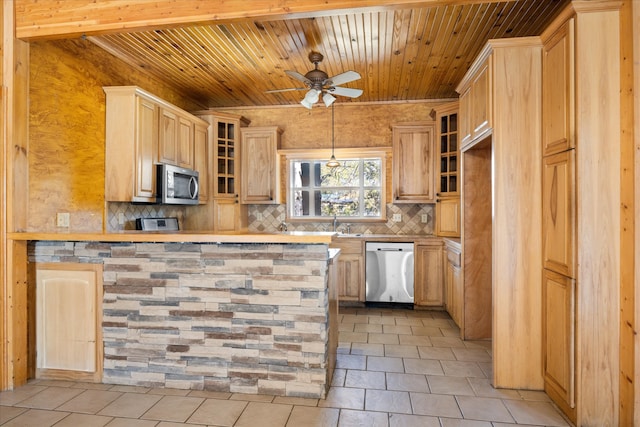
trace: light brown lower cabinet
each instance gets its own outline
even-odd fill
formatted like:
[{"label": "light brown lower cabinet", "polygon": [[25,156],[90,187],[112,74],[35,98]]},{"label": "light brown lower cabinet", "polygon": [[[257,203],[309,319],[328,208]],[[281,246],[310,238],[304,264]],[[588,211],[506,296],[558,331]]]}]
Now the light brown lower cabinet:
[{"label": "light brown lower cabinet", "polygon": [[543,274],[543,368],[545,383],[545,390],[562,409],[569,415],[575,411],[575,317],[576,311],[575,307],[576,285],[575,280],[557,273],[544,269]]},{"label": "light brown lower cabinet", "polygon": [[461,263],[461,255],[460,251],[447,245],[445,252],[446,256],[445,267],[446,306],[447,311],[456,324],[462,329],[463,319],[464,296]]},{"label": "light brown lower cabinet", "polygon": [[442,241],[438,239],[434,239],[433,241],[416,243],[414,251],[414,265],[415,269],[414,278],[414,291],[415,305],[429,307],[444,307],[443,245]]},{"label": "light brown lower cabinet", "polygon": [[36,288],[36,378],[65,379],[101,382],[103,365],[103,349],[101,328],[102,320],[102,266],[94,264],[68,263],[38,263],[35,268]]},{"label": "light brown lower cabinet", "polygon": [[340,302],[365,302],[365,268],[364,245],[363,241],[359,239],[340,238],[337,242],[333,242],[331,246],[337,248],[341,249],[340,255],[338,261],[338,298]]}]

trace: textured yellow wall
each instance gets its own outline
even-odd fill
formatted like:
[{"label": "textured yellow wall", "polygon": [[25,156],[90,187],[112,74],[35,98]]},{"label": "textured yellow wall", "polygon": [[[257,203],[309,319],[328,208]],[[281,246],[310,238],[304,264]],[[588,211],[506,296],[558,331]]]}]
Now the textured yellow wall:
[{"label": "textured yellow wall", "polygon": [[28,229],[32,231],[56,231],[55,218],[56,212],[70,212],[71,231],[102,231],[104,206],[104,179],[105,97],[102,87],[112,85],[138,85],[183,108],[193,110],[201,107],[182,99],[178,94],[129,66],[85,39],[32,42],[30,48],[29,133],[29,207]]}]

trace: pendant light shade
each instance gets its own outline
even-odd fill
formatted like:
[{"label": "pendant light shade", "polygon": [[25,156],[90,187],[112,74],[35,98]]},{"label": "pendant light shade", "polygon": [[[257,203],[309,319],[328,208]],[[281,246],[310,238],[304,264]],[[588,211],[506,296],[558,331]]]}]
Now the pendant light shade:
[{"label": "pendant light shade", "polygon": [[340,164],[337,160],[334,153],[335,148],[334,125],[334,108],[333,101],[331,101],[331,127],[332,133],[331,131],[332,137],[332,152],[331,156],[329,160],[326,164],[327,167],[334,168],[340,166]]}]

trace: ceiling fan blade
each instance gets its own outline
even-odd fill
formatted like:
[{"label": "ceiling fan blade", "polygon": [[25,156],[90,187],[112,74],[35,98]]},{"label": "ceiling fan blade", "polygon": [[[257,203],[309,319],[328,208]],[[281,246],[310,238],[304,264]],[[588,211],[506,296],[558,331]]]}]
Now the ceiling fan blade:
[{"label": "ceiling fan blade", "polygon": [[359,89],[346,88],[342,87],[335,87],[328,89],[328,92],[334,95],[344,96],[354,98],[358,97],[363,94],[363,90]]},{"label": "ceiling fan blade", "polygon": [[303,88],[290,88],[284,89],[270,90],[263,92],[266,93],[274,93],[291,91],[306,90],[308,89],[305,87],[301,87]]},{"label": "ceiling fan blade", "polygon": [[312,82],[303,75],[300,73],[295,71],[289,70],[285,70],[285,73],[291,77],[304,83],[309,86],[310,86]]},{"label": "ceiling fan blade", "polygon": [[350,82],[357,80],[361,78],[360,74],[354,71],[347,71],[327,79],[324,83],[331,86],[335,86]]}]

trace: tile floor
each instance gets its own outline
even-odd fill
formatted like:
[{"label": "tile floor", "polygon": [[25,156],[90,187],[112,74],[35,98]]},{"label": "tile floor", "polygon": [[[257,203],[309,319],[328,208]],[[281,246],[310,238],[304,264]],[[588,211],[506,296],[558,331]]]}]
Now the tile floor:
[{"label": "tile floor", "polygon": [[44,426],[83,426],[134,427],[221,426],[245,427],[338,426],[500,427],[515,426],[565,426],[569,425],[543,392],[493,389],[490,384],[491,355],[489,342],[462,342],[458,329],[445,312],[380,309],[341,308],[339,355],[333,384],[325,400],[168,389],[152,389],[137,387],[41,380],[35,380],[15,390],[0,392],[0,426]]}]

